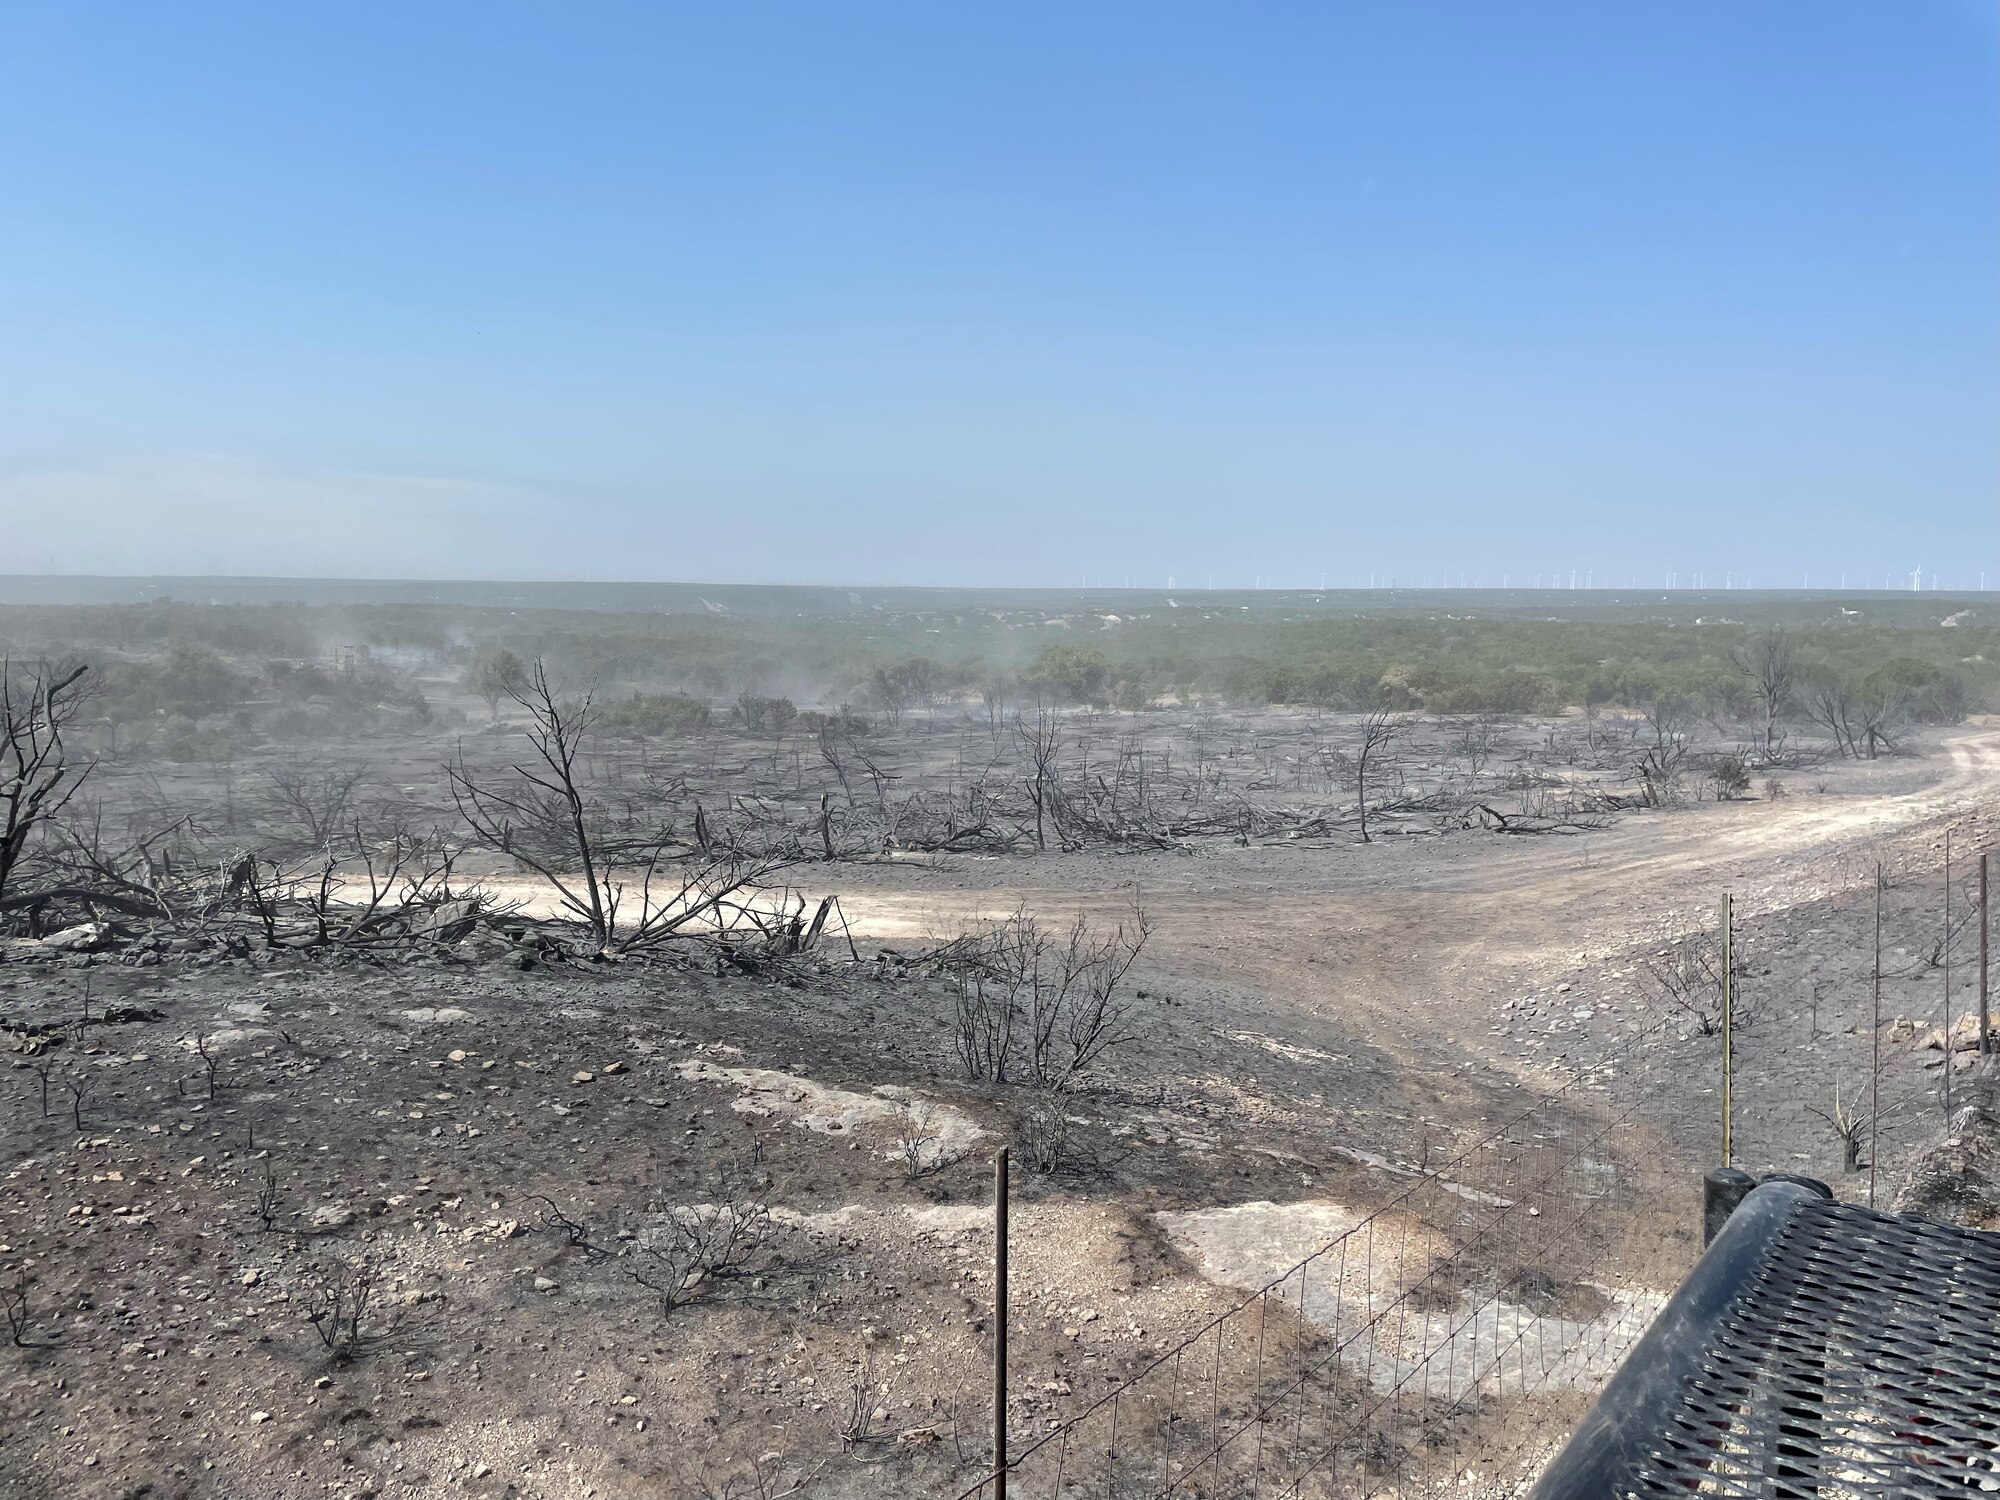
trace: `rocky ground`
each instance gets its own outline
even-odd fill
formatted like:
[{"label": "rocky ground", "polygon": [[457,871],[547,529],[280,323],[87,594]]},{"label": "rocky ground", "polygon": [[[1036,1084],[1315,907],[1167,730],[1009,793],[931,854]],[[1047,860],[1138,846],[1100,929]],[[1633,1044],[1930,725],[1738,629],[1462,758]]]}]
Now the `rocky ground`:
[{"label": "rocky ground", "polygon": [[[939,1082],[945,1025],[931,987],[888,960],[814,974],[806,987],[672,969],[594,974],[492,961],[331,970],[285,956],[127,967],[116,951],[9,963],[0,993],[18,1053],[4,1119],[13,1166],[0,1201],[0,1259],[27,1280],[27,1325],[7,1367],[0,1475],[20,1494],[662,1494],[742,1483],[760,1464],[836,1493],[929,1492],[980,1450],[990,1310],[989,1153],[1018,1128],[1014,1101]],[[1148,1210],[1210,1201],[1219,1180],[1247,1199],[1294,1193],[1308,1179],[1359,1197],[1365,1170],[1320,1155],[1293,1118],[1234,1119],[1225,1096],[1140,1081],[1140,1064],[1121,1087],[1085,1097],[1090,1137],[1058,1176],[1025,1179],[1016,1215],[1015,1334],[1018,1365],[1038,1375],[1015,1405],[1028,1422],[1142,1361],[1160,1340],[1219,1306],[1217,1290],[1188,1275]],[[668,1204],[757,1203],[774,1225],[747,1263],[670,1312],[635,1276],[633,1242]],[[357,1320],[328,1331],[335,1293],[371,1283]]]},{"label": "rocky ground", "polygon": [[[0,1100],[0,1287],[21,1328],[0,1356],[0,1492],[30,1496],[948,1495],[978,1469],[988,1428],[990,1151],[1038,1129],[1031,1093],[957,1078],[946,981],[914,957],[926,931],[1016,908],[1110,915],[1141,894],[1157,934],[1132,977],[1138,1037],[1062,1107],[1069,1121],[1053,1170],[1018,1174],[1014,1227],[1015,1422],[1025,1434],[1094,1398],[1240,1296],[1257,1255],[1380,1202],[1585,1065],[1591,1111],[1633,1120],[1620,1161],[1644,1162],[1650,1240],[1622,1269],[1665,1291],[1689,1252],[1700,1167],[1715,1160],[1719,1042],[1661,1000],[1646,963],[1737,893],[1748,1023],[1738,1040],[1739,1159],[1823,1175],[1846,1197],[1866,1196],[1821,1111],[1859,1094],[1871,1068],[1873,861],[1886,861],[1881,1167],[1892,1182],[1942,1129],[1943,1016],[1941,835],[1981,848],[1996,736],[1977,725],[1911,759],[1849,769],[1827,793],[1633,816],[1584,835],[1523,840],[1433,826],[1366,845],[899,859],[818,871],[853,920],[859,951],[745,973],[710,961],[553,965],[493,934],[406,962],[340,962],[128,928],[6,947],[0,966],[7,1068]],[[738,1226],[740,1244],[671,1308],[659,1289],[677,1232],[705,1233]],[[1961,887],[1953,1007],[1971,994]],[[1236,1208],[1265,1228],[1231,1239],[1212,1215]]]}]

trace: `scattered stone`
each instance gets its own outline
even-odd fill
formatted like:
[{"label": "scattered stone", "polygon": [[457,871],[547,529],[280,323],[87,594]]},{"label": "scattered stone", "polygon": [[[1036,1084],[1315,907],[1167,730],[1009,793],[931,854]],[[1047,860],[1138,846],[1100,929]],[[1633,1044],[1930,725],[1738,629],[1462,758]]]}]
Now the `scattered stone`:
[{"label": "scattered stone", "polygon": [[103,1024],[112,1025],[151,1023],[166,1020],[164,1011],[138,1006],[113,1006],[106,1010],[100,1019]]},{"label": "scattered stone", "polygon": [[471,961],[480,962],[507,958],[512,951],[511,944],[501,935],[491,932],[476,932],[455,945],[454,954]]},{"label": "scattered stone", "polygon": [[94,952],[110,946],[116,937],[111,924],[107,922],[88,922],[63,929],[40,940],[45,949],[67,952]]}]

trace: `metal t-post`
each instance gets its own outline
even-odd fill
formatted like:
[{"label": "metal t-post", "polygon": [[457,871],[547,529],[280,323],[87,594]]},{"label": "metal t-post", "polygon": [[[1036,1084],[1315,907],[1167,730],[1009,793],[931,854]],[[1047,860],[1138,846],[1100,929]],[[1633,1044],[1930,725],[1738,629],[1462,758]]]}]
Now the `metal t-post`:
[{"label": "metal t-post", "polygon": [[994,1470],[992,1492],[993,1500],[1005,1500],[1007,1461],[1008,1270],[1009,1194],[1008,1148],[1001,1147],[994,1158],[995,1247],[994,1274],[995,1325],[993,1411]]},{"label": "metal t-post", "polygon": [[1944,833],[1944,882],[1943,895],[1944,909],[1941,957],[1944,1001],[1943,1008],[1943,1025],[1944,1037],[1942,1091],[1943,1113],[1948,1124],[1951,1114],[1952,1076],[1954,1065],[1954,1038],[1952,1034],[1951,985],[1951,936],[1950,913],[1951,885],[1951,830],[1948,825]]},{"label": "metal t-post", "polygon": [[1869,1207],[1876,1207],[1879,1151],[1880,1019],[1881,980],[1882,866],[1878,860],[1875,868],[1873,964],[1871,986],[1871,1074],[1869,1132]]},{"label": "metal t-post", "polygon": [[1979,1031],[1978,1051],[1982,1056],[1990,1053],[1989,1030],[1990,1023],[1988,998],[1988,854],[1981,853],[1979,865]]},{"label": "metal t-post", "polygon": [[1721,1009],[1722,1013],[1722,1155],[1724,1167],[1734,1166],[1733,1147],[1733,914],[1731,895],[1726,892],[1721,896],[1720,913],[1722,963]]}]

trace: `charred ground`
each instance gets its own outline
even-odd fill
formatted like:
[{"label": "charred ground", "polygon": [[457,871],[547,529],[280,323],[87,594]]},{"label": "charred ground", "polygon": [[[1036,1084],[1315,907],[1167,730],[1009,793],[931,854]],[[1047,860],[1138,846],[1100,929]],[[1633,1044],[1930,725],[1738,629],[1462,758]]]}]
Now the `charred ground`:
[{"label": "charred ground", "polygon": [[[1939,1047],[1947,953],[1959,1015],[1971,1000],[1968,864],[1958,865],[1947,940],[1941,841],[1982,849],[1996,740],[1985,725],[1927,726],[1903,699],[1891,747],[1858,759],[1791,705],[1776,736],[1755,705],[1674,693],[1541,715],[1185,702],[1119,711],[1056,701],[988,703],[968,684],[893,709],[826,702],[753,723],[771,690],[703,698],[707,724],[586,734],[578,765],[588,825],[626,885],[650,851],[675,887],[690,869],[741,879],[694,924],[627,947],[592,932],[535,864],[575,877],[560,843],[497,849],[458,817],[444,763],[502,785],[532,751],[533,699],[490,707],[463,679],[472,646],[378,667],[403,698],[349,691],[195,713],[169,759],[162,726],[78,722],[73,743],[100,763],[12,888],[0,999],[13,1065],[1,1114],[0,1279],[21,1326],[0,1367],[0,1482],[23,1494],[937,1494],[977,1474],[988,1426],[990,1150],[1016,1148],[1015,1391],[1023,1431],[1075,1410],[1242,1295],[1237,1249],[1202,1216],[1220,1208],[1323,1217],[1383,1204],[1555,1088],[1630,1121],[1615,1154],[1638,1235],[1618,1247],[1620,1284],[1666,1288],[1691,1251],[1696,1168],[1713,1160],[1716,1050],[1704,988],[1675,997],[1658,976],[1711,938],[1721,889],[1740,902],[1739,1154],[1865,1191],[1826,1115],[1879,1087],[1881,1168],[1891,1179],[1941,1128]],[[1032,1007],[994,938],[1021,921],[1055,973],[1074,938],[1133,949],[1105,991],[1116,1039],[1065,1076],[1016,1036],[1002,1077],[966,1063],[969,991]],[[1515,1292],[1553,1315],[1592,1313],[1603,1267]],[[1886,872],[1881,1071],[1873,1076],[1872,929],[1877,862]],[[1371,723],[1394,725],[1372,774],[1360,765]],[[317,727],[288,740],[272,719],[293,709]]]}]

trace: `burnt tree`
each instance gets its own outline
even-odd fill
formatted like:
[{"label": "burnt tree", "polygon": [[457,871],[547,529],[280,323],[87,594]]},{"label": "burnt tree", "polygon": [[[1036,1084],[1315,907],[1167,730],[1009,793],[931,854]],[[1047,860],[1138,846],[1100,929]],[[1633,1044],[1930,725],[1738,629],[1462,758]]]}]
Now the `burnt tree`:
[{"label": "burnt tree", "polygon": [[36,831],[59,814],[76,793],[93,766],[73,762],[64,734],[86,698],[81,685],[89,668],[83,665],[61,668],[43,664],[22,675],[10,660],[0,657],[0,901],[6,897]]}]

